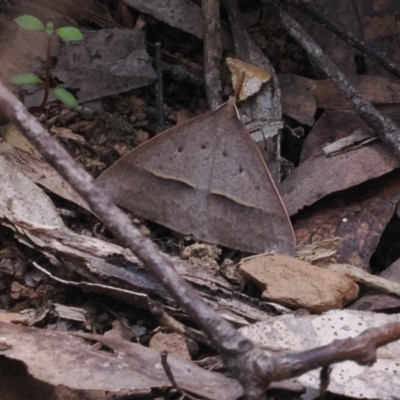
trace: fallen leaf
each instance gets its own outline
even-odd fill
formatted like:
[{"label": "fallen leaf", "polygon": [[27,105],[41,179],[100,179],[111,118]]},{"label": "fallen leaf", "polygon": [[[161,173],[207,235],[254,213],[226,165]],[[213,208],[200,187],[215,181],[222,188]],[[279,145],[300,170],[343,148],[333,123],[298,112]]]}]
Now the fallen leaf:
[{"label": "fallen leaf", "polygon": [[320,201],[311,208],[305,210],[298,215],[294,223],[294,228],[299,247],[311,243],[338,237],[342,239],[337,251],[336,259],[338,263],[347,263],[368,270],[371,257],[377,248],[383,231],[395,213],[396,206],[400,199],[400,190],[399,171],[395,171],[371,182],[367,182],[352,189],[329,197]]},{"label": "fallen leaf", "polygon": [[296,120],[302,124],[313,126],[315,122],[314,116],[317,110],[317,107],[315,97],[310,93],[309,88],[316,84],[317,81],[290,74],[283,74],[278,76],[281,92],[283,113],[288,116]]},{"label": "fallen leaf", "polygon": [[285,205],[289,215],[295,214],[305,206],[310,205],[321,199],[329,194],[343,190],[360,184],[364,182],[378,177],[391,171],[400,166],[400,162],[393,152],[386,145],[381,142],[376,142],[360,148],[341,154],[332,157],[328,157],[324,155],[306,160],[286,179],[281,184],[279,188]]},{"label": "fallen leaf", "polygon": [[[68,333],[36,329],[0,322],[1,336],[12,347],[1,351],[2,356],[24,362],[32,376],[44,382],[54,385],[63,385],[69,388],[85,390],[104,390],[116,392],[126,389],[134,391],[155,388],[170,387],[171,385],[161,365],[161,359],[158,351],[144,347],[138,344],[97,335],[78,333]],[[179,386],[185,390],[211,400],[234,400],[242,395],[242,389],[237,381],[227,378],[220,374],[208,372],[191,363],[169,356],[168,362]],[[94,351],[89,343],[98,342],[107,347],[107,351]],[[82,339],[88,340],[86,344]]]}]

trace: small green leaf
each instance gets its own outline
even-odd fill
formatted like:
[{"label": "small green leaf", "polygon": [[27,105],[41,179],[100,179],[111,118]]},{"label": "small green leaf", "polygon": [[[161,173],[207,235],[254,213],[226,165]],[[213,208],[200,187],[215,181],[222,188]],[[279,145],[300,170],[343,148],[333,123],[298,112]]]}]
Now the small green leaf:
[{"label": "small green leaf", "polygon": [[49,36],[53,34],[54,32],[54,24],[50,22],[49,21],[46,25],[45,30],[46,32]]},{"label": "small green leaf", "polygon": [[15,84],[43,84],[43,82],[39,77],[32,73],[23,73],[25,74],[20,74],[15,76],[11,78],[11,82]]},{"label": "small green leaf", "polygon": [[31,15],[25,15],[21,16],[14,19],[15,22],[20,26],[25,29],[32,30],[44,30],[45,28],[42,22],[37,18]]},{"label": "small green leaf", "polygon": [[56,96],[59,100],[65,104],[70,107],[78,107],[78,102],[76,98],[67,90],[62,88],[57,88],[53,90]]},{"label": "small green leaf", "polygon": [[58,28],[56,31],[59,37],[65,41],[83,40],[83,36],[80,30],[74,27],[67,26],[67,27]]}]

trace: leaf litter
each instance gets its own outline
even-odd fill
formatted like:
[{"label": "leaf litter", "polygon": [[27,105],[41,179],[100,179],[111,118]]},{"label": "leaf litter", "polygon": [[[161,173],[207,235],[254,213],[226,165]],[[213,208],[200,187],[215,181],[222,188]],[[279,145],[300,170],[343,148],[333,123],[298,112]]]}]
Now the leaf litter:
[{"label": "leaf litter", "polygon": [[[323,243],[336,240],[335,249],[329,253],[331,272],[342,289],[345,281],[355,299],[359,288],[354,281],[391,293],[397,293],[397,287],[360,270],[356,273],[354,266],[369,272],[380,272],[400,257],[398,250],[391,248],[386,258],[376,262],[377,255],[386,246],[393,246],[393,240],[385,241],[385,228],[397,218],[398,188],[398,162],[387,145],[378,141],[329,157],[322,152],[326,145],[350,136],[357,130],[369,131],[331,82],[286,75],[281,77],[283,111],[293,128],[311,129],[304,143],[302,152],[294,156],[284,148],[291,140],[283,139],[283,154],[293,163],[300,158],[301,164],[277,187],[292,221],[298,244],[297,255],[307,246],[324,247]],[[96,218],[79,208],[89,209],[55,172],[33,151],[19,150],[1,143],[2,187],[0,210],[2,229],[11,228],[18,248],[41,256],[41,263],[47,264],[41,280],[72,286],[96,293],[140,309],[147,309],[147,299],[156,296],[176,316],[183,316],[177,306],[159,284],[149,277],[134,255],[108,240],[110,234],[82,221]],[[141,30],[102,29],[85,35],[81,45],[54,47],[59,60],[53,74],[69,88],[79,89],[77,95],[80,101],[93,100],[116,115],[100,117],[79,113],[63,124],[59,108],[51,105],[42,120],[95,177],[120,156],[125,154],[155,133],[154,108],[149,90],[138,88],[151,84],[156,79]],[[300,267],[307,271],[302,278],[272,275],[272,256],[257,256],[261,272],[247,271],[244,289],[234,286],[239,280],[223,281],[219,269],[222,261],[229,260],[236,278],[247,261],[237,264],[245,254],[236,253],[226,257],[227,250],[215,251],[210,248],[215,257],[190,255],[178,265],[182,273],[225,318],[251,332],[252,340],[263,343],[267,324],[289,327],[274,337],[273,352],[294,352],[305,339],[309,349],[322,343],[308,327],[328,320],[334,323],[334,331],[324,330],[323,341],[331,340],[337,332],[349,332],[357,321],[364,326],[379,325],[398,316],[334,310],[320,316],[293,317],[292,311],[300,308],[319,313],[327,309],[342,308],[351,298],[343,293],[329,307],[320,296],[309,302],[306,289],[322,277],[320,291],[324,295],[323,283],[335,281],[325,276],[329,272],[316,267],[318,257]],[[43,331],[2,322],[1,352],[8,357],[22,360],[35,375],[39,370],[33,360],[35,356],[50,357],[50,352],[34,347],[35,340],[53,341],[54,358],[47,365],[52,374],[34,376],[53,385],[62,384],[72,389],[89,390],[140,390],[170,385],[158,361],[151,361],[158,353],[118,337],[112,339],[105,336]],[[266,212],[282,216],[267,228],[279,239],[274,248],[254,246],[254,236],[238,232],[236,240],[245,241],[239,247],[230,240],[235,225],[246,232],[257,231],[263,224],[256,218],[229,216],[232,226],[222,228],[216,239],[194,234],[195,238],[233,249],[258,253],[265,250],[294,254],[294,244],[290,225],[275,188],[281,169],[263,147],[276,148],[278,127],[283,127],[281,117],[268,123],[264,120],[271,96],[271,83],[264,83],[260,92],[238,109],[256,141],[271,172],[270,187],[263,196],[275,199]],[[399,390],[392,378],[396,368],[396,353],[392,348],[388,359],[381,348],[378,363],[371,367],[360,367],[350,362],[334,366],[328,391],[357,398],[389,398]],[[398,114],[398,82],[378,70],[375,75],[355,75],[352,80],[364,96],[392,116]],[[182,388],[205,398],[238,398],[242,392],[236,382],[222,376],[196,369],[194,382],[178,369],[174,373]],[[183,101],[190,114],[201,114],[205,110],[203,93],[193,85],[191,94],[185,94],[182,83],[169,77],[165,89],[169,97],[165,106],[168,127],[173,126],[173,113],[181,112]],[[165,222],[135,208],[134,220],[166,251],[179,255],[193,243],[186,230],[181,237],[140,218],[145,218],[169,226]],[[23,297],[28,304],[39,294],[34,285],[29,292],[26,270],[20,268],[20,276],[11,279],[5,262],[0,271],[5,278],[1,293],[26,293],[9,301],[3,294],[0,299],[4,308],[17,313]],[[84,317],[86,305],[73,303],[67,296],[64,304],[53,301],[60,321],[55,329],[65,326],[87,330],[92,326]],[[147,2],[136,0],[131,13],[138,16],[136,9],[200,37],[203,33],[191,30],[200,24],[191,24],[187,10],[184,18],[174,18],[172,8],[161,14]],[[135,356],[123,360],[124,368],[105,360],[115,357],[115,350],[129,348],[150,362],[146,367],[127,366]],[[229,178],[225,187],[214,192],[248,211],[254,206],[245,199],[238,199]],[[262,35],[268,34],[269,25],[249,28],[253,36],[251,61],[258,67],[267,67],[256,62]],[[44,307],[33,319],[20,319],[18,323],[51,327],[52,307]],[[303,388],[319,389],[319,377],[313,371],[297,379]],[[134,317],[127,326],[134,326],[136,340],[148,334]],[[113,369],[90,379],[80,372],[97,372],[96,365]],[[170,363],[186,370],[195,368],[190,361],[177,360]],[[177,50],[177,61],[189,65],[194,52],[182,55]],[[104,333],[118,313],[113,311],[99,329]],[[324,48],[334,59],[336,42],[327,40]],[[365,13],[365,22],[370,34],[368,40],[383,40],[372,30]],[[105,350],[97,353],[76,337],[79,336]],[[105,63],[96,65],[95,57],[84,58],[94,48]],[[238,144],[238,148],[247,158],[259,153]],[[180,223],[189,213],[179,214],[179,207],[173,211],[175,220]],[[94,366],[82,369],[76,360],[83,357]],[[180,0],[175,8],[184,12],[190,3]],[[150,36],[157,21],[146,16]],[[32,181],[61,197],[47,196]],[[200,230],[204,230],[209,220],[194,220]],[[288,258],[285,265],[292,269],[300,260]],[[191,18],[202,11],[190,2]],[[128,180],[117,174],[111,178],[120,185]],[[252,282],[262,290],[263,294],[249,296],[254,290]],[[182,175],[180,182],[190,187],[196,186]],[[132,91],[101,102],[102,97]],[[346,7],[342,3],[337,12],[340,20]],[[389,55],[396,55],[396,48],[386,45]],[[118,53],[114,55],[104,43],[108,41]],[[230,177],[236,167],[229,166],[225,177]],[[174,204],[178,196],[171,194],[167,203]],[[283,283],[278,298],[271,293]],[[276,273],[285,275],[283,266],[278,264]],[[157,174],[164,179],[166,173],[158,166]],[[232,41],[224,39],[225,48],[232,48]],[[162,213],[166,206],[158,204],[155,211]],[[254,166],[250,163],[248,169],[249,177],[254,172]],[[203,114],[197,119],[206,123],[208,116]],[[227,232],[228,240],[220,240],[218,236]],[[11,261],[5,247],[3,260]],[[317,107],[324,110],[321,117],[315,113]],[[246,192],[246,182],[237,185]],[[29,355],[21,346],[30,345]],[[136,187],[130,184],[126,196]],[[15,65],[25,65],[21,57]],[[210,390],[200,384],[210,382]],[[67,364],[59,362],[68,356]],[[295,304],[287,298],[296,297]],[[287,347],[278,348],[280,341]],[[348,65],[336,59],[346,69]]]}]

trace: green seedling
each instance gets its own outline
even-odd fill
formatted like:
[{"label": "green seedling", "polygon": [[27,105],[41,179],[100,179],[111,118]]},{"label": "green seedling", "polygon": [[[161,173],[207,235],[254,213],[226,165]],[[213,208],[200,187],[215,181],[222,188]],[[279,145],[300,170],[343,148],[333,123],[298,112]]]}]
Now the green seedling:
[{"label": "green seedling", "polygon": [[83,40],[83,36],[80,30],[74,27],[68,26],[59,28],[54,31],[54,26],[50,21],[45,25],[37,18],[31,15],[25,15],[15,18],[14,20],[18,25],[25,29],[30,30],[43,31],[48,34],[48,41],[46,63],[46,68],[45,79],[44,81],[33,73],[26,73],[15,76],[10,80],[15,84],[36,84],[44,85],[45,93],[42,103],[40,106],[34,108],[34,111],[41,112],[44,108],[47,102],[50,90],[54,93],[59,100],[68,106],[73,107],[78,107],[78,100],[68,90],[61,88],[50,88],[51,46],[52,36],[55,34],[65,41]]}]

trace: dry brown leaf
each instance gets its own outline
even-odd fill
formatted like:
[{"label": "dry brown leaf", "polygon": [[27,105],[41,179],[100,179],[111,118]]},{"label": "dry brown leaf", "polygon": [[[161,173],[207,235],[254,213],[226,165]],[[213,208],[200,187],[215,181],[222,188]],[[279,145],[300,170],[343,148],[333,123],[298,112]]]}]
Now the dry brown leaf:
[{"label": "dry brown leaf", "polygon": [[285,205],[289,215],[295,214],[305,206],[310,205],[328,195],[357,185],[385,174],[399,167],[400,163],[398,159],[390,149],[380,141],[333,157],[321,156],[309,159],[302,163],[280,186],[280,191]]},{"label": "dry brown leaf", "polygon": [[288,74],[279,75],[279,82],[281,90],[283,113],[303,124],[313,126],[315,121],[314,116],[317,109],[315,98],[310,92],[309,88],[315,86],[317,81],[294,75]]},{"label": "dry brown leaf", "polygon": [[[30,374],[41,381],[55,385],[63,385],[71,388],[85,390],[104,390],[116,392],[126,389],[133,391],[172,386],[161,365],[161,360],[159,352],[134,343],[96,335],[50,331],[24,327],[7,323],[0,322],[1,336],[12,348],[1,351],[2,356],[22,361],[27,367]],[[242,388],[235,380],[227,378],[220,374],[208,372],[191,363],[169,356],[168,361],[175,379],[181,388],[199,396],[212,400],[234,400],[242,395]],[[90,344],[98,342],[106,347],[106,351],[94,351]],[[86,344],[82,339],[88,340]]]},{"label": "dry brown leaf", "polygon": [[296,218],[294,225],[297,241],[299,246],[319,241],[338,237],[342,238],[336,257],[338,263],[346,263],[368,269],[371,256],[375,252],[383,231],[395,212],[396,205],[400,199],[400,171],[394,172],[373,182],[364,184],[348,192],[322,200],[311,209],[305,210]]}]

